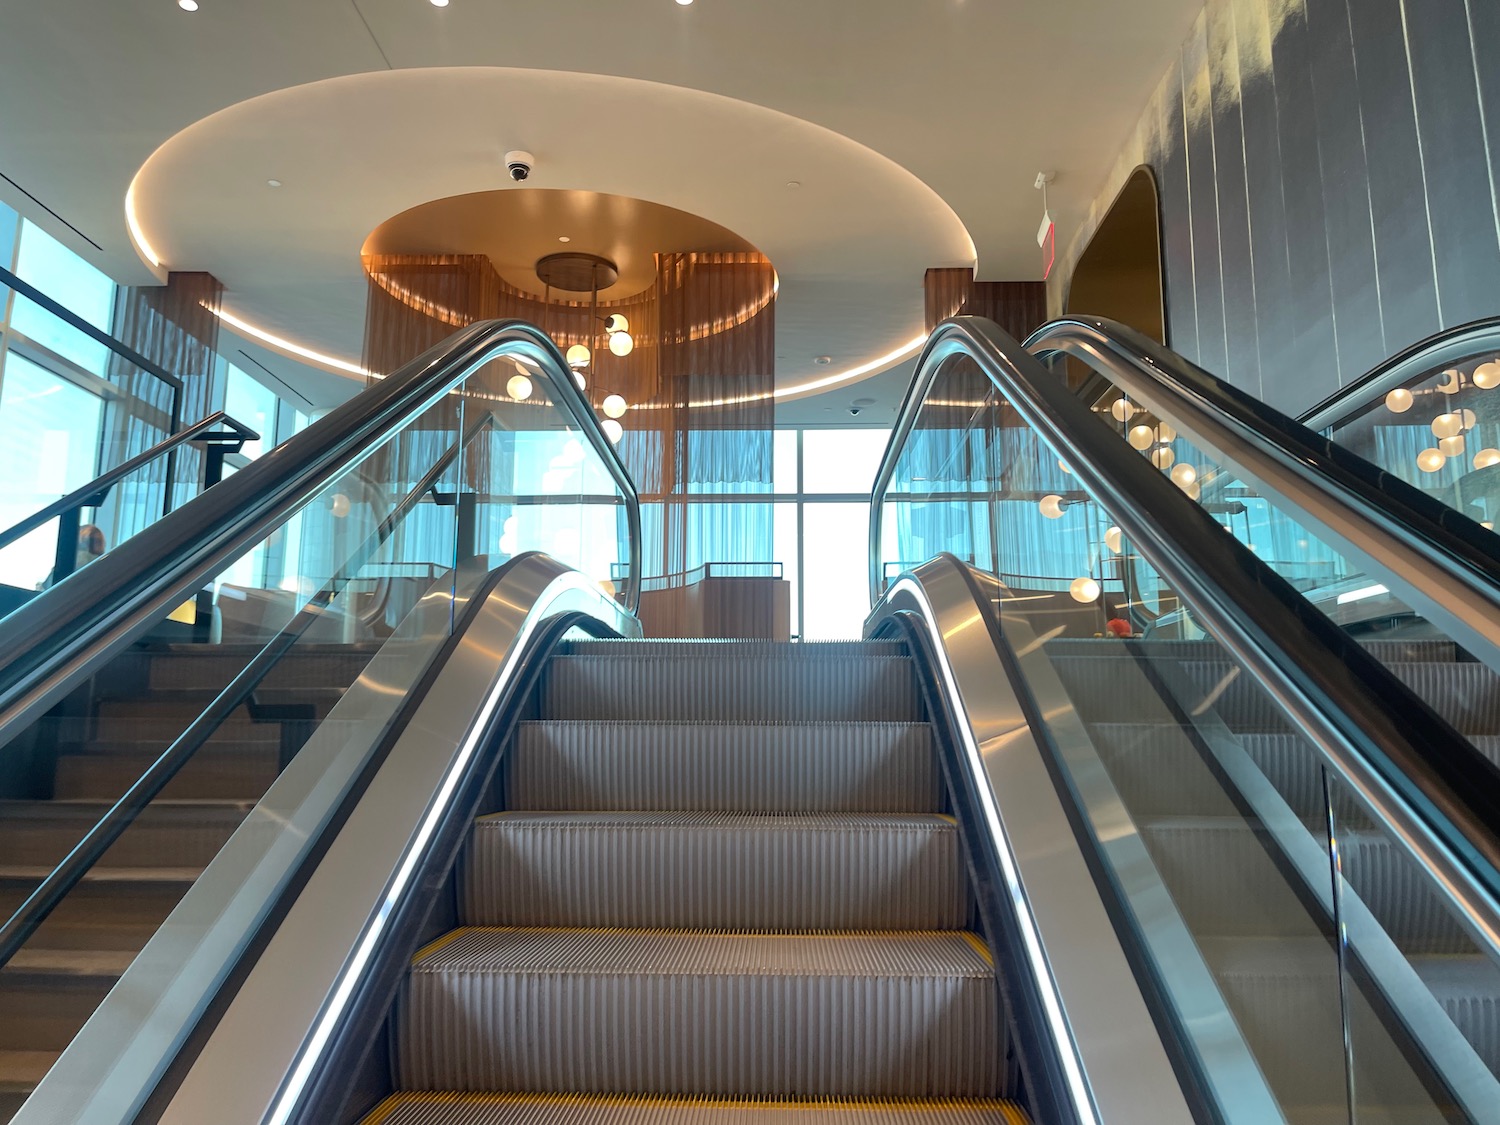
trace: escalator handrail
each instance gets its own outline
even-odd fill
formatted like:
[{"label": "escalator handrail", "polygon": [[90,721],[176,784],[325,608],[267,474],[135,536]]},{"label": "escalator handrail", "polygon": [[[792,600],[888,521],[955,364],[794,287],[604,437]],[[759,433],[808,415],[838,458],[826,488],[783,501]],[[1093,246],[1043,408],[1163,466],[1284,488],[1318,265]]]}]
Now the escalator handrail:
[{"label": "escalator handrail", "polygon": [[640,576],[641,548],[639,497],[628,473],[554,343],[536,326],[517,320],[477,321],[370,387],[262,457],[9,615],[4,621],[4,651],[0,658],[0,746],[68,691],[343,472],[353,467],[380,443],[447,395],[483,363],[505,355],[518,355],[530,373],[544,381],[552,402],[564,410],[598,455],[625,499],[632,575]]},{"label": "escalator handrail", "polygon": [[872,490],[869,550],[872,603],[879,600],[881,531],[884,499],[900,457],[933,382],[952,358],[968,358],[988,377],[1008,405],[1055,450],[1067,450],[1070,468],[1146,560],[1160,572],[1244,669],[1280,703],[1340,778],[1359,794],[1458,912],[1476,938],[1500,952],[1500,772],[1401,681],[1129,446],[1033,356],[989,320],[964,316],[941,323],[930,335],[901,408]]},{"label": "escalator handrail", "polygon": [[1490,351],[1500,356],[1500,317],[1476,320],[1442,331],[1417,342],[1392,356],[1298,416],[1297,420],[1312,430],[1326,432],[1339,428],[1396,388],[1406,386],[1423,377],[1469,358],[1478,352]]},{"label": "escalator handrail", "polygon": [[[1024,344],[1032,354],[1063,353],[1098,363],[1133,400],[1150,405],[1153,396],[1168,404],[1165,416],[1193,424],[1179,427],[1232,452],[1237,465],[1263,482],[1272,482],[1302,513],[1330,513],[1365,544],[1378,544],[1379,564],[1423,604],[1412,607],[1429,616],[1465,648],[1491,666],[1500,669],[1500,558],[1494,551],[1495,535],[1458,511],[1198,367],[1131,328],[1100,318],[1072,316],[1043,325]],[[1311,522],[1329,524],[1325,514],[1319,514]],[[1342,535],[1355,551],[1362,548]]]},{"label": "escalator handrail", "polygon": [[[0,550],[58,516],[76,507],[92,506],[87,501],[99,496],[127,477],[188,441],[212,438],[242,442],[259,440],[260,434],[222,411],[218,411],[171,435],[142,452],[130,458],[8,528],[0,532]],[[222,436],[208,433],[222,423],[228,431]]]}]

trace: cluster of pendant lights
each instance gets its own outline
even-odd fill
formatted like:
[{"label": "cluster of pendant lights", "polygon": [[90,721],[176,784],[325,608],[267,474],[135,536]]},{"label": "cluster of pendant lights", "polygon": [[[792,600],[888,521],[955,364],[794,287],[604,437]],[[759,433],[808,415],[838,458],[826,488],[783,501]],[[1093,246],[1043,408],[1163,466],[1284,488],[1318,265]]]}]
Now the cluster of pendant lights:
[{"label": "cluster of pendant lights", "polygon": [[[1177,431],[1168,423],[1158,421],[1155,425],[1142,423],[1129,427],[1125,438],[1131,446],[1148,457],[1157,468],[1167,473],[1175,485],[1193,500],[1198,500],[1202,494],[1198,468],[1186,462],[1177,462],[1171,443],[1177,438]],[[1103,590],[1098,581],[1087,575],[1073,580],[1068,591],[1074,600],[1086,604],[1096,601]],[[1122,396],[1111,405],[1110,414],[1125,427],[1145,411]],[[1039,512],[1048,519],[1060,519],[1070,502],[1058,494],[1046,494],[1038,503]],[[1120,528],[1111,525],[1105,532],[1105,544],[1113,555],[1123,554],[1123,537]],[[1072,472],[1066,462],[1058,461],[1059,466],[1065,474]]]},{"label": "cluster of pendant lights", "polygon": [[[1474,410],[1462,408],[1439,414],[1430,425],[1437,445],[1421,450],[1416,457],[1417,468],[1426,473],[1435,473],[1443,469],[1451,458],[1463,456],[1468,450],[1468,440],[1478,420]],[[1500,385],[1500,360],[1491,360],[1477,366],[1469,378],[1473,385],[1482,390],[1493,389]],[[1404,387],[1393,390],[1386,395],[1385,404],[1390,412],[1400,414],[1409,411],[1416,401],[1412,391]],[[1453,395],[1462,390],[1465,384],[1463,371],[1450,369],[1443,372],[1443,380],[1435,389],[1442,394]],[[1475,470],[1500,465],[1500,448],[1486,447],[1475,450],[1471,460]]]},{"label": "cluster of pendant lights", "polygon": [[[612,393],[604,397],[599,408],[604,417],[602,428],[612,443],[618,443],[623,435],[623,428],[619,420],[630,409],[626,399],[618,393]],[[618,358],[627,356],[634,350],[634,341],[629,332],[628,319],[619,314],[611,314],[605,321],[609,351]],[[579,343],[568,348],[565,357],[580,390],[587,390],[587,380],[583,372],[591,366],[593,357],[591,349],[587,345]],[[507,381],[507,393],[515,401],[525,401],[533,393],[533,383],[527,375],[518,373]]]}]

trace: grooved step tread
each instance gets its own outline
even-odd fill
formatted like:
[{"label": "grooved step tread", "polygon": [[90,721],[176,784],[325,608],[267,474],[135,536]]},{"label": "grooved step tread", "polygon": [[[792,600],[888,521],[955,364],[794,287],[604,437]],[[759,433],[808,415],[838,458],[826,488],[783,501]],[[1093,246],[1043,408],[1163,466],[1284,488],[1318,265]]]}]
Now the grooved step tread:
[{"label": "grooved step tread", "polygon": [[707,722],[554,720],[521,723],[507,764],[509,805],[516,809],[727,811],[760,812],[930,812],[941,807],[940,779],[929,725],[915,722]]},{"label": "grooved step tread", "polygon": [[465,860],[464,921],[483,926],[589,926],[782,931],[887,929],[936,930],[963,928],[968,916],[967,887],[955,820],[936,814],[773,815],[703,812],[585,813],[506,812],[477,819]]},{"label": "grooved step tread", "polygon": [[666,929],[508,928],[466,927],[457,929],[420,951],[412,963],[413,974],[464,972],[474,973],[678,976],[690,973],[704,975],[820,976],[993,977],[993,964],[981,939],[967,931],[826,933],[806,935],[753,933],[741,934]]},{"label": "grooved step tread", "polygon": [[847,640],[791,642],[758,640],[704,639],[591,639],[565,642],[558,650],[559,655],[607,656],[613,659],[647,657],[681,657],[693,659],[732,659],[763,658],[797,660],[802,659],[846,658],[853,656],[908,656],[909,652],[904,642]]},{"label": "grooved step tread", "polygon": [[623,1097],[521,1093],[515,1094],[467,1094],[425,1092],[397,1094],[383,1101],[361,1125],[534,1125],[543,1121],[560,1125],[707,1125],[716,1121],[742,1125],[809,1125],[832,1121],[843,1125],[1030,1125],[1027,1116],[1014,1102],[984,1099],[885,1100],[823,1099],[800,1101],[736,1100],[705,1098]]}]

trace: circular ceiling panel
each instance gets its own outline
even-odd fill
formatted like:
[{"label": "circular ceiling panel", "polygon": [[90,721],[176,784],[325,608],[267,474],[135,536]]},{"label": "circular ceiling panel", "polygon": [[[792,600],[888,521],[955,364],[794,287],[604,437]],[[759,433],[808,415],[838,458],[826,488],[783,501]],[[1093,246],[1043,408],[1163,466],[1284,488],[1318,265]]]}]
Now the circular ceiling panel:
[{"label": "circular ceiling panel", "polygon": [[[814,380],[829,386],[846,370],[871,374],[904,357],[923,332],[922,274],[928,267],[973,265],[973,241],[949,205],[910,172],[863,145],[807,121],[719,95],[641,80],[541,70],[473,67],[398,70],[346,76],[274,92],[229,107],[186,128],[157,149],[133,179],[129,201],[137,246],[162,269],[210,271],[226,284],[226,310],[239,321],[325,355],[358,361],[367,284],[359,260],[366,236],[385,220],[433,201],[484,193],[584,192],[650,202],[705,219],[749,242],[776,265],[781,284],[777,315],[778,395]],[[502,158],[512,148],[534,153],[536,165],[526,183],[510,183]],[[818,354],[834,356],[832,370],[812,365]],[[556,251],[570,231],[547,232]]]}]

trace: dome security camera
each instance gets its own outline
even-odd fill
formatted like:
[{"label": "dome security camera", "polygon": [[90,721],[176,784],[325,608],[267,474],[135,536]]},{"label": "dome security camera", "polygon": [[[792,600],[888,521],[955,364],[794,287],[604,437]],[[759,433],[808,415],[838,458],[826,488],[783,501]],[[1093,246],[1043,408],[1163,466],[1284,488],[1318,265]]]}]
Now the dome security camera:
[{"label": "dome security camera", "polygon": [[523,150],[512,150],[505,154],[504,159],[509,176],[513,181],[520,182],[527,180],[530,176],[536,160],[531,153]]},{"label": "dome security camera", "polygon": [[858,416],[861,412],[862,407],[849,407],[848,413],[852,416]]}]

